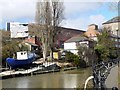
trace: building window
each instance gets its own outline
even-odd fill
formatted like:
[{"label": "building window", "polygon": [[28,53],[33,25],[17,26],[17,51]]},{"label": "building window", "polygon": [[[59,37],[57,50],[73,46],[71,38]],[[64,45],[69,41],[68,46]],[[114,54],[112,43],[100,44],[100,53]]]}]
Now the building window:
[{"label": "building window", "polygon": [[60,48],[64,48],[64,41],[60,41]]},{"label": "building window", "polygon": [[117,39],[114,40],[117,41]]},{"label": "building window", "polygon": [[25,31],[25,33],[28,33],[28,31]]}]

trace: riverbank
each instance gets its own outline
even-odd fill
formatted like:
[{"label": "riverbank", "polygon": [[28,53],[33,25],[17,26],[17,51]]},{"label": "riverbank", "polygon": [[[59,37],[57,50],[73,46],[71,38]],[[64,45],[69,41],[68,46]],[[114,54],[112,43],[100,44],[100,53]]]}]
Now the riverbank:
[{"label": "riverbank", "polygon": [[77,67],[73,67],[63,68],[59,69],[54,66],[51,70],[50,67],[46,67],[46,68],[40,65],[36,66],[38,67],[29,68],[31,69],[21,70],[16,70],[18,71],[12,70],[8,70],[0,73],[0,78],[2,79],[6,79],[18,77],[29,76],[41,74],[52,73],[56,72],[65,71],[77,69]]}]

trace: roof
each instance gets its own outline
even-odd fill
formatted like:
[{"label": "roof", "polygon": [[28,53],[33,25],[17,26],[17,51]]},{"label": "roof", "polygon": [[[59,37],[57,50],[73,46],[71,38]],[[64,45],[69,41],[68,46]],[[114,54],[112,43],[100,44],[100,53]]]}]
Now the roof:
[{"label": "roof", "polygon": [[38,45],[33,43],[27,42],[25,42],[33,46],[38,46]]},{"label": "roof", "polygon": [[91,24],[88,26],[98,26],[95,24]]},{"label": "roof", "polygon": [[65,42],[65,43],[74,42],[87,41],[88,41],[88,38],[82,35],[78,35],[76,36],[75,36],[71,38],[66,41]]},{"label": "roof", "polygon": [[102,24],[107,24],[111,23],[120,22],[120,16],[116,16],[118,17],[115,17],[111,19],[104,23]]},{"label": "roof", "polygon": [[59,27],[57,28],[62,29],[74,31],[85,32],[84,30],[76,29],[63,27]]}]

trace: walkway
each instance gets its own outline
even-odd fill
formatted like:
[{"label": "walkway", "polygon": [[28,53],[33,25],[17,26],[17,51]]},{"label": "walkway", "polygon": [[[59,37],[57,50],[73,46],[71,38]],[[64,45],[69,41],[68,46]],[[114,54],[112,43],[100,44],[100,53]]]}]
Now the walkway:
[{"label": "walkway", "polygon": [[106,86],[107,88],[118,87],[118,65],[115,66],[115,67],[111,69],[110,73],[107,78],[106,82]]}]

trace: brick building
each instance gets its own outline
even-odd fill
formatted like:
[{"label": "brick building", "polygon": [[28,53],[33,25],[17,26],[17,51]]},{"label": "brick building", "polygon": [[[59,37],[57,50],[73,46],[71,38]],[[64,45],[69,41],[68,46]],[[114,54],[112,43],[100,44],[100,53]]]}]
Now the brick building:
[{"label": "brick building", "polygon": [[[81,30],[74,29],[62,27],[59,27],[57,28],[58,32],[57,30],[58,33],[55,38],[55,44],[54,42],[55,47],[60,48],[64,48],[64,42],[72,37],[76,36],[77,35],[83,34],[85,31]],[[40,27],[35,24],[29,24],[28,27],[30,37],[31,36],[35,35],[39,36],[40,39],[40,31],[38,31],[39,28]]]}]

